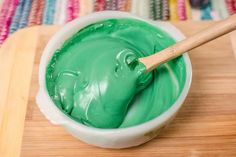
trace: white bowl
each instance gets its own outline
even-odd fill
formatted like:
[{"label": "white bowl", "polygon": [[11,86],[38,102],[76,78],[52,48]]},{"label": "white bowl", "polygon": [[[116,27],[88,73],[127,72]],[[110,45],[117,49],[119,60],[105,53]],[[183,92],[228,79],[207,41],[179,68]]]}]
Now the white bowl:
[{"label": "white bowl", "polygon": [[182,105],[188,93],[190,87],[192,76],[192,70],[190,60],[187,54],[183,55],[186,66],[186,81],[183,90],[178,98],[175,102],[169,109],[159,116],[145,123],[130,127],[126,128],[110,129],[102,129],[89,127],[79,123],[70,118],[63,113],[56,106],[50,97],[47,91],[46,87],[45,74],[47,65],[54,53],[56,49],[60,48],[64,42],[79,30],[84,27],[88,25],[105,19],[116,18],[132,18],[144,21],[161,29],[165,31],[174,38],[178,41],[184,39],[184,35],[177,29],[169,23],[165,22],[155,22],[137,17],[128,13],[115,11],[103,11],[105,12],[94,13],[84,17],[79,18],[67,24],[51,38],[46,47],[41,58],[39,70],[39,82],[40,88],[36,100],[39,107],[41,111],[46,117],[49,120],[54,124],[60,125],[66,129],[70,133],[77,138],[89,144],[94,145],[99,147],[110,148],[125,148],[139,145],[144,143],[150,140],[156,136],[161,130],[165,126],[171,121],[178,111]]}]

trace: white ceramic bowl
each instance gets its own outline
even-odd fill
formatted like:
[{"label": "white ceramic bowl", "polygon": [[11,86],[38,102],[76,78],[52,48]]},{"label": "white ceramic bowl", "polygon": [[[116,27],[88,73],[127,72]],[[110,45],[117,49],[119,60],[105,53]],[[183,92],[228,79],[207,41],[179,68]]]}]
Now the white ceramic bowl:
[{"label": "white ceramic bowl", "polygon": [[139,145],[148,141],[155,137],[160,131],[163,127],[167,125],[176,114],[182,105],[186,97],[190,87],[192,76],[192,70],[190,60],[187,54],[183,54],[186,67],[186,81],[182,92],[174,104],[165,112],[159,116],[149,121],[142,124],[127,128],[111,129],[101,129],[89,127],[79,123],[70,118],[60,111],[53,102],[50,97],[47,91],[46,87],[45,78],[45,74],[47,65],[54,53],[56,49],[60,48],[64,41],[69,38],[75,33],[82,28],[90,24],[95,23],[102,20],[112,18],[131,18],[138,19],[144,21],[161,29],[165,31],[174,38],[178,41],[184,38],[183,34],[171,24],[166,22],[154,22],[149,20],[145,20],[137,17],[128,13],[115,11],[105,11],[103,12],[96,13],[83,17],[79,18],[67,24],[51,38],[45,49],[41,58],[39,70],[39,82],[40,88],[36,100],[39,107],[41,111],[46,117],[49,120],[54,124],[60,125],[66,129],[70,133],[77,138],[89,144],[94,145],[99,147],[110,148],[125,148]]}]

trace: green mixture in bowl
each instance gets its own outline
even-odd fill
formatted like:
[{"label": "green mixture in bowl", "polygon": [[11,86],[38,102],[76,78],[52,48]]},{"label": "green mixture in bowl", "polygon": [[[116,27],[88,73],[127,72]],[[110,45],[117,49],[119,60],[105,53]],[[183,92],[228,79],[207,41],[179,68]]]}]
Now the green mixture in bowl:
[{"label": "green mixture in bowl", "polygon": [[[89,25],[80,30],[65,42],[61,48],[56,51],[48,65],[46,73],[46,82],[48,93],[56,105],[67,115],[78,122],[82,123],[89,126],[100,128],[124,128],[140,124],[150,120],[158,116],[170,108],[179,96],[183,89],[186,77],[186,67],[183,57],[181,56],[158,67],[151,73],[145,73],[145,67],[138,60],[138,58],[151,55],[175,43],[175,40],[164,31],[143,21],[131,19],[109,19]],[[120,105],[120,102],[127,102],[127,105]]]}]

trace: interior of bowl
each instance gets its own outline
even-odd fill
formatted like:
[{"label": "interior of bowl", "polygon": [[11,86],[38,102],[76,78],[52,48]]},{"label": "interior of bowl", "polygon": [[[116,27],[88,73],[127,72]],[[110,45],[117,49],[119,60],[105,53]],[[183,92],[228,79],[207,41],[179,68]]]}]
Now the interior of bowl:
[{"label": "interior of bowl", "polygon": [[[163,121],[172,115],[178,110],[186,96],[189,89],[190,84],[191,80],[191,65],[188,56],[184,55],[163,65],[159,67],[154,71],[156,78],[150,86],[142,92],[138,94],[130,106],[129,110],[123,122],[118,128],[128,128],[142,125],[144,123],[150,123],[151,121],[159,119],[161,123]],[[107,17],[101,16],[95,20],[90,19],[90,22],[81,23],[80,27],[87,29],[85,26],[90,25],[89,27],[99,24],[103,23],[104,24],[109,23],[113,20],[118,20],[121,23],[138,28],[134,34],[139,35],[143,37],[145,34],[140,33],[140,29],[144,29],[151,34],[157,34],[157,36],[153,36],[159,40],[156,40],[158,46],[153,46],[157,49],[152,50],[148,49],[144,50],[143,49],[142,41],[131,44],[141,47],[139,48],[146,52],[151,52],[145,55],[150,55],[167,47],[173,44],[177,41],[182,39],[181,33],[174,29],[170,29],[166,32],[167,26],[172,27],[168,24],[161,24],[141,22],[144,21],[125,14],[123,16],[111,15]],[[57,37],[61,38],[65,38],[59,42],[57,41],[56,47],[50,51],[52,55],[48,54],[47,65],[51,64],[54,62],[49,62],[53,55],[56,49],[60,49],[66,40],[73,38],[74,42],[78,36],[72,36],[77,33],[78,34],[82,32],[77,29],[76,31],[75,27],[78,23],[74,22],[74,25],[72,24],[65,29]],[[64,114],[68,116],[67,118],[71,119],[69,122],[78,123],[78,119],[76,119],[69,115],[60,108],[57,103],[54,102],[60,109]],[[47,85],[47,90],[50,83],[50,80],[44,80]],[[70,28],[74,28],[69,33],[65,34]],[[128,35],[121,33],[120,37],[124,37]],[[49,91],[49,95],[54,94]],[[44,70],[45,75],[48,71]],[[88,34],[89,36],[93,34]]]}]

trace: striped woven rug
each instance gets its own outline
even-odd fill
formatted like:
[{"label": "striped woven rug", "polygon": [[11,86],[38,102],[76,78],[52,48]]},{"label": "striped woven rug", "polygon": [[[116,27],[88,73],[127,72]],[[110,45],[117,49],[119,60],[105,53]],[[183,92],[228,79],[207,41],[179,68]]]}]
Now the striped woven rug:
[{"label": "striped woven rug", "polygon": [[150,18],[154,20],[217,20],[225,18],[231,14],[234,14],[236,11],[236,0],[0,0],[0,46],[8,36],[13,33],[19,29],[30,26],[39,25],[63,24],[72,20],[93,12],[101,11],[106,10],[117,10],[129,12],[145,18]]}]

